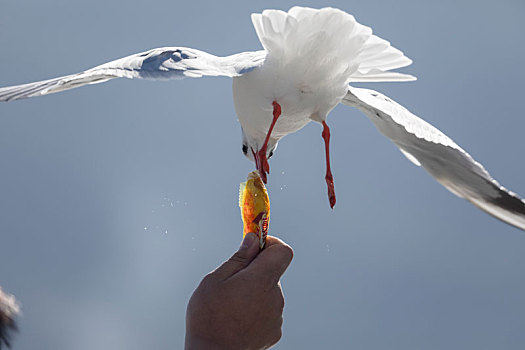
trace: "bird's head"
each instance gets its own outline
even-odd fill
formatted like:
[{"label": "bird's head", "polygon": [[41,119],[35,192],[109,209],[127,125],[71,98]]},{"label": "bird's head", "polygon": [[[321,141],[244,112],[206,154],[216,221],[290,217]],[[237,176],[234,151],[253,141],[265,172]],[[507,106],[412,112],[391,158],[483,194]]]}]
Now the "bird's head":
[{"label": "bird's head", "polygon": [[[242,137],[242,152],[247,158],[253,162],[255,162],[255,153],[258,152],[264,143],[264,138],[249,137],[243,130]],[[267,145],[267,149],[266,153],[267,159],[270,159],[273,155],[276,149],[278,144],[278,140],[270,137]]]}]

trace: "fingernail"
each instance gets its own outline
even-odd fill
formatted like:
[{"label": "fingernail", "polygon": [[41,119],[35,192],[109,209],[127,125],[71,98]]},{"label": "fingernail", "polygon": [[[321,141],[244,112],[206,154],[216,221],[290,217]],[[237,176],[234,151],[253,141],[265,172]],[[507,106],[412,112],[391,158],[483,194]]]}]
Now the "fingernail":
[{"label": "fingernail", "polygon": [[257,238],[256,234],[249,232],[251,233],[247,233],[244,238],[241,245],[241,248],[248,248],[252,246],[255,242]]}]

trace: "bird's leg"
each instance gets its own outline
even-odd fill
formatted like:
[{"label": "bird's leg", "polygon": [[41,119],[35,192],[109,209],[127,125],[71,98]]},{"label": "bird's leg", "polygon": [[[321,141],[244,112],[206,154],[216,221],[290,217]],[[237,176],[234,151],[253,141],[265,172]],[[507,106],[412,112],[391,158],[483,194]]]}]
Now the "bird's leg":
[{"label": "bird's leg", "polygon": [[277,120],[281,114],[281,106],[274,100],[272,104],[273,106],[273,119],[271,123],[270,127],[267,133],[263,146],[254,154],[255,158],[256,166],[264,183],[267,183],[267,178],[266,174],[269,174],[269,166],[266,154],[267,152],[267,147],[272,131]]},{"label": "bird's leg", "polygon": [[330,130],[328,126],[325,121],[322,122],[323,128],[322,137],[323,137],[325,145],[326,169],[326,174],[325,179],[327,184],[328,190],[328,196],[331,208],[333,208],[336,202],[336,198],[335,193],[333,178],[331,171],[330,162],[329,146],[330,136]]}]

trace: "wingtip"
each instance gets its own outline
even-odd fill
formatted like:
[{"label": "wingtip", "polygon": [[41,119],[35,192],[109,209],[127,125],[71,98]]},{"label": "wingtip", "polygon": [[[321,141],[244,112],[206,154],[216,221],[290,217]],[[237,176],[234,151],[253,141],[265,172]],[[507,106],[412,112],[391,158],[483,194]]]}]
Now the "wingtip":
[{"label": "wingtip", "polygon": [[[476,199],[472,199],[468,198],[467,200],[483,211],[497,219],[502,221],[520,230],[525,232],[525,213],[523,212],[516,213],[511,210],[509,210],[507,204],[508,204],[506,199],[501,198],[494,201],[487,201]],[[520,199],[523,210],[525,210],[525,203]]]}]

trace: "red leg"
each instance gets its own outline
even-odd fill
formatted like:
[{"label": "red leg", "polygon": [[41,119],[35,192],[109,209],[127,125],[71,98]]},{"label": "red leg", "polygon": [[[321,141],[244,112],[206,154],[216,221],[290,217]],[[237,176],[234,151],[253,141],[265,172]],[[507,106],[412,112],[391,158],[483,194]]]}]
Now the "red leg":
[{"label": "red leg", "polygon": [[328,196],[331,208],[333,208],[336,202],[335,190],[334,186],[333,177],[331,172],[330,163],[329,145],[330,137],[330,130],[328,126],[325,121],[322,122],[323,128],[322,137],[323,137],[325,144],[326,168],[326,174],[325,179],[327,184],[328,190]]},{"label": "red leg", "polygon": [[266,136],[263,146],[255,153],[254,151],[254,156],[257,168],[264,183],[267,183],[267,178],[266,174],[269,174],[269,166],[268,161],[266,156],[267,150],[267,145],[273,129],[277,120],[281,114],[281,106],[274,100],[272,104],[273,106],[273,119],[269,129]]}]

